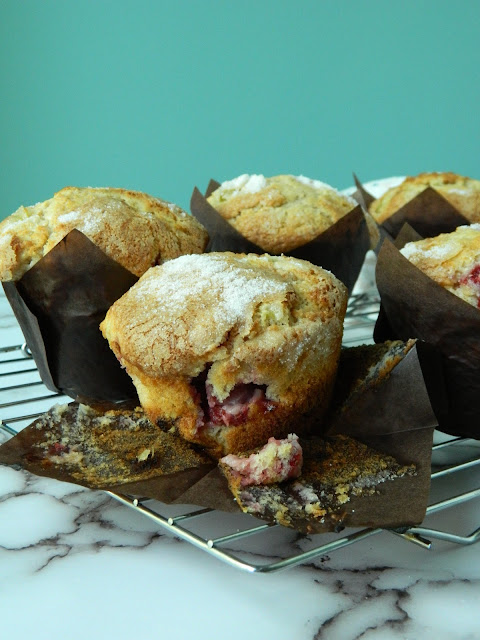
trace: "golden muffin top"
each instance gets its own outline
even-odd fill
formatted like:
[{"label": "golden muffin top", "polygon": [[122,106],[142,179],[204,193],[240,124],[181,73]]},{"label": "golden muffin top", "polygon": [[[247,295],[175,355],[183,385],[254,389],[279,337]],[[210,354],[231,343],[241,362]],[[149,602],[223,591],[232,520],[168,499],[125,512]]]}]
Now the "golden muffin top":
[{"label": "golden muffin top", "polygon": [[474,306],[478,306],[480,297],[480,224],[473,224],[468,226],[460,226],[454,232],[441,234],[435,237],[408,243],[401,249],[401,253],[413,264],[428,276],[448,290]]},{"label": "golden muffin top", "polygon": [[48,200],[31,206],[23,206],[0,223],[0,281],[17,280],[47,253],[73,229],[78,229],[108,255],[134,274],[140,276],[150,267],[186,253],[201,253],[208,242],[208,234],[201,224],[176,205],[140,192],[115,188],[65,187]]},{"label": "golden muffin top", "polygon": [[278,395],[290,385],[292,374],[299,380],[303,369],[311,376],[311,370],[323,365],[322,354],[328,354],[340,345],[347,299],[346,287],[332,274],[303,260],[281,256],[225,253],[183,256],[147,271],[131,289],[112,305],[100,327],[120,362],[130,371],[134,369],[153,377],[198,376],[209,364],[208,379],[218,399],[224,399],[236,383],[243,380],[270,385],[273,395]]},{"label": "golden muffin top", "polygon": [[207,198],[208,202],[238,231],[250,241],[261,247],[264,251],[274,254],[286,253],[312,240],[350,211],[356,206],[356,202],[351,198],[342,194],[327,184],[301,176],[281,175],[271,177],[244,174],[232,180],[226,181]]}]

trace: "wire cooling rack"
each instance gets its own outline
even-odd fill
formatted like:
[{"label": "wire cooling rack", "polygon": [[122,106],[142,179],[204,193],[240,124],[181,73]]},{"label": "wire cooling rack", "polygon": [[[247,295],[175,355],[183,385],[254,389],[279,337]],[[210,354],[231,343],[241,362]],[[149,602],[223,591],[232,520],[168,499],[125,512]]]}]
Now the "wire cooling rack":
[{"label": "wire cooling rack", "polygon": [[[382,532],[380,528],[345,530],[338,534],[318,534],[305,539],[299,545],[299,534],[278,525],[266,524],[247,514],[228,514],[193,506],[172,507],[149,499],[139,499],[117,493],[107,492],[111,497],[155,522],[161,530],[166,531],[230,565],[249,572],[269,573],[292,567],[343,548]],[[473,502],[480,497],[480,442],[461,438],[448,438],[438,434],[432,453],[432,482],[431,499],[423,526],[388,531],[426,549],[431,549],[433,539],[459,545],[470,545],[480,540],[480,529]],[[25,344],[0,347],[0,429],[13,436],[54,404],[71,400],[47,390],[40,380],[38,372]],[[351,296],[345,322],[344,345],[349,346],[372,342],[372,331],[379,308],[378,296],[372,292]],[[459,527],[473,529],[472,533],[458,532]]]}]

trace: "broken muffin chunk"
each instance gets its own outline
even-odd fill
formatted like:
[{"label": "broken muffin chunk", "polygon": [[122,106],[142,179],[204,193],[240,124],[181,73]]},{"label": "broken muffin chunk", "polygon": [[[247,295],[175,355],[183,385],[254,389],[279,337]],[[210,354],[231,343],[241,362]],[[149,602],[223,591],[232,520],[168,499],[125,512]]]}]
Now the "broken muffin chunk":
[{"label": "broken muffin chunk", "polygon": [[302,448],[296,434],[289,434],[287,438],[281,440],[271,437],[265,445],[257,451],[238,455],[230,454],[220,459],[219,463],[220,467],[229,478],[231,482],[241,487],[271,484],[298,477],[301,472],[303,460]]}]

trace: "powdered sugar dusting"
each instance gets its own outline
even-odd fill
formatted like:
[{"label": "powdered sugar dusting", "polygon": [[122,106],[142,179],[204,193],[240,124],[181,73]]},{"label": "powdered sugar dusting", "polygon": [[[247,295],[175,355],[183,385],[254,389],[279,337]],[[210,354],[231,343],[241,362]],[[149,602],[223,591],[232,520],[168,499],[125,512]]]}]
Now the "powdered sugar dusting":
[{"label": "powdered sugar dusting", "polygon": [[77,223],[80,217],[80,213],[78,211],[74,210],[67,213],[61,214],[63,215],[58,216],[58,221],[62,224],[68,225]]},{"label": "powdered sugar dusting", "polygon": [[456,188],[450,188],[449,191],[449,193],[457,194],[462,195],[466,195],[470,192],[466,189]]},{"label": "powdered sugar dusting", "polygon": [[135,291],[140,301],[146,295],[155,297],[162,309],[162,313],[170,317],[170,322],[184,313],[186,303],[191,304],[201,300],[215,301],[212,308],[215,322],[233,324],[244,318],[246,311],[251,305],[262,301],[267,297],[280,294],[286,294],[289,288],[287,284],[266,273],[255,270],[239,261],[227,261],[224,257],[210,254],[186,255],[165,263],[160,267],[151,268],[139,281],[131,291]]},{"label": "powdered sugar dusting", "polygon": [[76,228],[83,232],[87,236],[96,234],[104,229],[104,220],[108,206],[103,208],[92,206],[87,210],[79,211],[80,210],[75,210],[62,214],[58,218],[59,222],[66,225],[72,229]]},{"label": "powdered sugar dusting", "polygon": [[331,186],[325,183],[315,179],[312,179],[302,175],[297,176],[292,176],[299,182],[317,189],[328,189],[335,190]]},{"label": "powdered sugar dusting", "polygon": [[242,174],[236,178],[223,182],[219,188],[219,193],[229,193],[230,196],[235,196],[241,193],[254,193],[259,191],[265,187],[267,183],[266,178],[260,174]]},{"label": "powdered sugar dusting", "polygon": [[434,260],[441,261],[449,257],[452,253],[452,247],[450,244],[446,244],[432,247],[427,249],[420,247],[414,242],[409,242],[400,251],[401,254],[408,259],[420,254],[425,258]]},{"label": "powdered sugar dusting", "polygon": [[413,261],[420,256],[424,259],[440,262],[447,260],[462,252],[464,248],[464,243],[467,238],[472,238],[479,235],[480,229],[480,223],[469,225],[464,225],[457,227],[456,231],[438,236],[438,239],[443,241],[430,246],[423,240],[407,243],[400,251],[408,260],[413,259]]},{"label": "powdered sugar dusting", "polygon": [[188,214],[182,209],[177,205],[173,203],[165,201],[159,201],[163,204],[166,205],[170,212],[181,217],[186,217]]}]

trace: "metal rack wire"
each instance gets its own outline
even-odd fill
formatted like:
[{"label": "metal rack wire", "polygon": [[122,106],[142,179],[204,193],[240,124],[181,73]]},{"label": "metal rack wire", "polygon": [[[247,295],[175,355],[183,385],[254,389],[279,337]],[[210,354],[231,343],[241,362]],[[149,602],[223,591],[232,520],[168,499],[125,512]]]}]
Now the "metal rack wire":
[{"label": "metal rack wire", "polygon": [[[111,497],[155,522],[160,529],[188,542],[227,564],[249,572],[270,573],[301,564],[381,533],[382,529],[345,530],[338,534],[320,534],[311,537],[307,550],[299,550],[298,534],[278,525],[265,524],[246,514],[227,514],[194,506],[174,507],[148,499],[139,499],[117,493],[107,492]],[[424,526],[398,530],[388,530],[392,535],[399,536],[426,549],[432,548],[432,539],[466,546],[480,541],[480,526],[469,533],[447,531],[444,522],[439,529],[429,525],[437,513],[453,513],[463,505],[473,514],[472,501],[480,497],[480,443],[462,438],[447,438],[434,445],[432,455],[432,491]],[[38,372],[25,345],[14,345],[0,348],[0,429],[13,436],[53,404],[69,400],[47,390],[40,381]],[[371,342],[372,330],[378,312],[379,300],[376,294],[369,293],[351,296],[346,318],[344,344],[350,346]],[[263,550],[267,536],[271,551],[268,557],[258,551],[260,542]],[[448,524],[459,522],[459,518],[452,517]],[[451,494],[458,487],[458,493]]]}]

